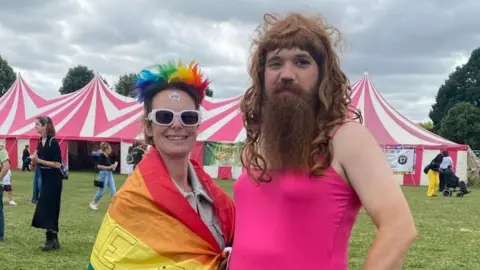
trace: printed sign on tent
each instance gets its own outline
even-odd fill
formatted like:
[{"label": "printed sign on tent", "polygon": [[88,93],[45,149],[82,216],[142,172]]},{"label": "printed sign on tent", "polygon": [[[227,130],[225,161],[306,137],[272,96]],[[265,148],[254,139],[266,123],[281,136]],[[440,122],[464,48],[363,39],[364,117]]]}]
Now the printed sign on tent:
[{"label": "printed sign on tent", "polygon": [[391,148],[383,149],[388,161],[390,166],[395,174],[399,174],[412,173],[414,172],[416,155],[416,148],[398,147],[395,148]]},{"label": "printed sign on tent", "polygon": [[205,141],[204,143],[203,160],[204,166],[217,165],[224,165],[241,166],[240,155],[243,144],[241,143],[231,143],[211,142]]}]

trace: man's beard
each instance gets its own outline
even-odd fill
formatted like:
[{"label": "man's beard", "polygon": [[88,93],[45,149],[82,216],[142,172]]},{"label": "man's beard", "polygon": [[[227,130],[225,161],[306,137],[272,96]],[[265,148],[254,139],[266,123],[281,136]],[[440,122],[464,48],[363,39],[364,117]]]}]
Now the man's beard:
[{"label": "man's beard", "polygon": [[273,170],[292,169],[297,169],[302,170],[307,168],[309,159],[311,154],[312,144],[314,138],[315,126],[314,97],[310,92],[300,90],[300,88],[292,89],[278,91],[274,91],[267,96],[262,110],[261,141],[261,154],[266,160],[268,168]]}]

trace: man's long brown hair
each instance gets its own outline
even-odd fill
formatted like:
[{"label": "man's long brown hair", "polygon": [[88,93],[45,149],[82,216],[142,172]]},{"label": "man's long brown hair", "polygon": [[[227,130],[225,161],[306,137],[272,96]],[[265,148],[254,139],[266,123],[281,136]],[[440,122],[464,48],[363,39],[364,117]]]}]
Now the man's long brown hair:
[{"label": "man's long brown hair", "polygon": [[[324,170],[330,166],[333,159],[333,150],[330,143],[332,131],[348,119],[363,121],[360,112],[351,106],[351,89],[348,79],[340,68],[340,62],[334,48],[342,44],[341,33],[335,28],[328,25],[322,17],[307,17],[297,13],[292,13],[283,18],[270,14],[265,14],[263,23],[257,30],[258,37],[253,41],[252,48],[253,52],[250,61],[249,73],[252,80],[252,84],[245,94],[240,104],[240,109],[244,116],[244,123],[247,133],[246,143],[242,151],[241,160],[251,179],[258,183],[270,181],[267,172],[267,162],[265,158],[260,152],[260,139],[262,135],[261,128],[263,123],[262,116],[262,108],[265,104],[265,85],[264,78],[267,53],[280,49],[298,48],[309,52],[315,60],[319,68],[318,89],[314,94],[317,109],[315,113],[315,136],[309,147],[308,168],[313,175],[323,175]],[[252,173],[257,170],[260,174]]]}]

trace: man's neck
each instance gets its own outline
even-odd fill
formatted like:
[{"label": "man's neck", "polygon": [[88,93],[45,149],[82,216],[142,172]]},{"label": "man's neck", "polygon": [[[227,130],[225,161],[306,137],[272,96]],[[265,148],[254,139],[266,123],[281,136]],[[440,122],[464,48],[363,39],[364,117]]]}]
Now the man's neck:
[{"label": "man's neck", "polygon": [[187,191],[191,191],[191,186],[188,180],[188,167],[189,161],[188,157],[178,159],[164,156],[161,154],[164,163],[169,174],[173,181],[175,181],[183,190]]}]

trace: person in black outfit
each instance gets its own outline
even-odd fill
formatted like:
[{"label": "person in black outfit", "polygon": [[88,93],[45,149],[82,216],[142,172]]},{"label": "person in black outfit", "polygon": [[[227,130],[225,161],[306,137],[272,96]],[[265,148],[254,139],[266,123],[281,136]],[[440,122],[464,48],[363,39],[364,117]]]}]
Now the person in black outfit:
[{"label": "person in black outfit", "polygon": [[42,184],[39,197],[31,225],[36,228],[46,229],[46,241],[41,247],[41,251],[48,251],[60,248],[60,244],[58,239],[60,206],[63,180],[60,170],[61,162],[61,151],[58,141],[54,138],[55,134],[55,129],[50,117],[47,116],[43,117],[37,117],[35,127],[37,131],[41,136],[38,144],[37,151],[32,158],[32,162],[39,166],[42,180]]},{"label": "person in black outfit", "polygon": [[139,164],[143,157],[146,153],[146,149],[147,145],[142,141],[138,140],[136,140],[133,145],[129,147],[127,158],[127,164],[132,165],[133,165],[133,170]]},{"label": "person in black outfit", "polygon": [[24,170],[30,171],[29,164],[30,166],[31,161],[29,149],[29,145],[26,145],[23,151],[22,156],[22,163],[23,161],[22,167],[22,171],[26,171]]}]

